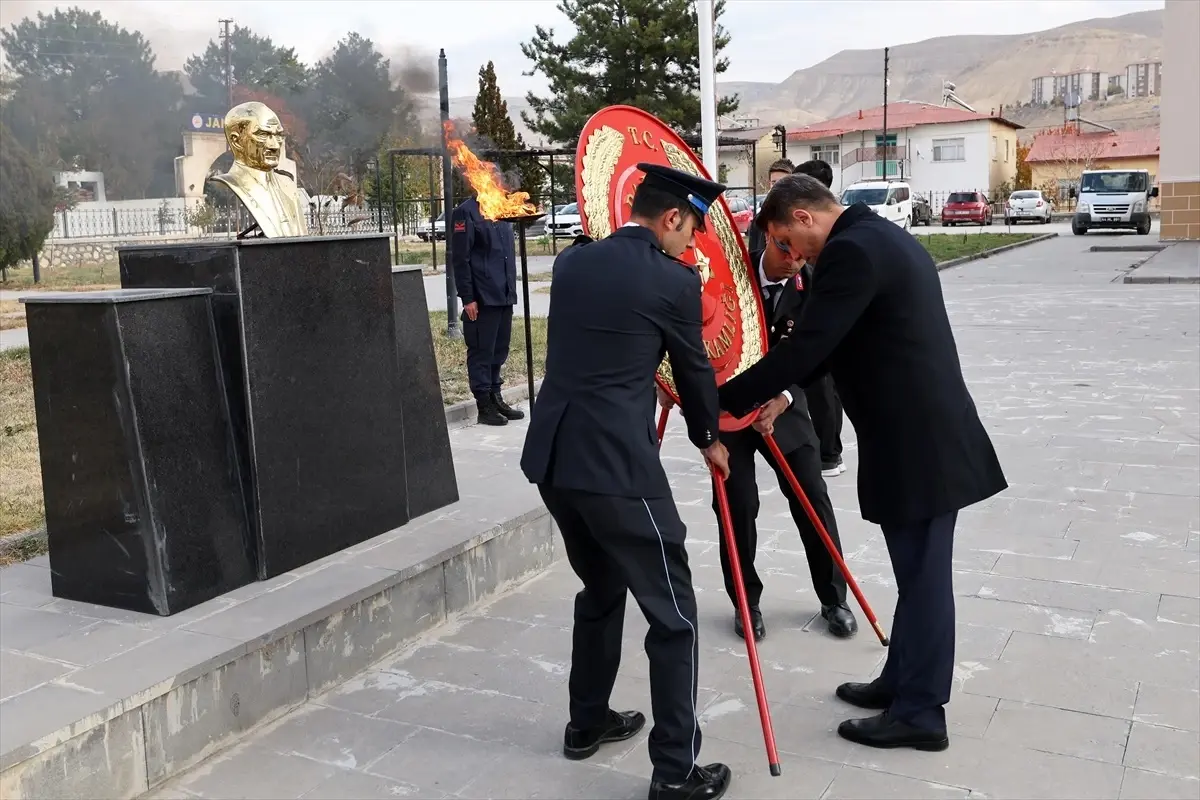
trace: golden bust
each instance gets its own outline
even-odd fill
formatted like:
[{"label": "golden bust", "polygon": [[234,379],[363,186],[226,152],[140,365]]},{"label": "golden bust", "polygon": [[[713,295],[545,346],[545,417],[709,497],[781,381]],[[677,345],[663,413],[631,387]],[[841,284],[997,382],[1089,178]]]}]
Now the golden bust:
[{"label": "golden bust", "polygon": [[229,172],[209,178],[229,187],[248,210],[264,236],[269,238],[302,236],[307,234],[306,213],[298,193],[295,177],[278,169],[284,145],[284,130],[276,114],[261,102],[246,102],[232,108],[225,117],[224,128],[228,145],[235,158]]}]

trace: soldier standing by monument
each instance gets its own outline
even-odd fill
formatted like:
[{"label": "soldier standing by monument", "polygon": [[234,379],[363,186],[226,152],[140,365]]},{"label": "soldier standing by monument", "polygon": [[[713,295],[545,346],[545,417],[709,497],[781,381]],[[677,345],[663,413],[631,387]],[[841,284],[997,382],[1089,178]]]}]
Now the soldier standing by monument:
[{"label": "soldier standing by monument", "polygon": [[524,417],[523,412],[508,405],[501,394],[503,366],[509,354],[514,306],[517,301],[515,241],[511,223],[489,221],[481,213],[477,199],[470,197],[454,209],[452,217],[452,254],[455,285],[463,307],[462,318],[463,334],[467,349],[467,369],[470,389],[476,400],[479,424],[501,426]]}]

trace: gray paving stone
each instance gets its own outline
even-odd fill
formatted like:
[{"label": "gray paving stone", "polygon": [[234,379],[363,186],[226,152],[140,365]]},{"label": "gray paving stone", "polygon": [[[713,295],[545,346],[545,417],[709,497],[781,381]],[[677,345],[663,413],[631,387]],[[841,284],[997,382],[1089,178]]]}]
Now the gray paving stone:
[{"label": "gray paving stone", "polygon": [[825,794],[821,795],[822,800],[880,800],[884,798],[894,798],[898,800],[956,800],[970,796],[969,789],[909,778],[874,770],[845,765],[838,773]]},{"label": "gray paving stone", "polygon": [[347,770],[362,770],[414,735],[418,728],[390,721],[314,705],[300,710],[266,730],[256,740],[257,745],[285,755],[297,755]]},{"label": "gray paving stone", "polygon": [[1046,752],[1115,764],[1122,764],[1131,723],[1126,721],[1060,709],[1001,700],[985,735],[985,739]]},{"label": "gray paving stone", "polygon": [[0,700],[6,699],[73,671],[74,667],[57,662],[37,658],[6,650],[0,650]]},{"label": "gray paving stone", "polygon": [[1143,770],[1126,768],[1119,796],[1120,800],[1193,800],[1200,796],[1200,779],[1182,779]]},{"label": "gray paving stone", "polygon": [[174,782],[172,787],[211,800],[235,797],[247,800],[280,800],[298,798],[311,791],[338,772],[338,768],[298,756],[280,754],[254,744],[242,744],[206,762]]},{"label": "gray paving stone", "polygon": [[79,667],[89,666],[124,653],[153,639],[157,634],[144,628],[101,621],[96,621],[81,629],[73,630],[47,642],[27,648],[27,653],[72,664]]},{"label": "gray paving stone", "polygon": [[501,759],[511,753],[510,749],[495,743],[471,739],[434,729],[420,729],[400,746],[393,749],[369,765],[371,773],[419,787],[421,793],[432,791],[453,795],[467,788],[480,774],[488,774]]},{"label": "gray paving stone", "polygon": [[1176,728],[1200,733],[1200,691],[1172,686],[1164,686],[1148,683],[1142,683],[1139,688],[1135,708],[1134,721],[1156,726]]},{"label": "gray paving stone", "polygon": [[1197,732],[1137,723],[1133,723],[1124,760],[1125,766],[1156,772],[1178,778],[1193,780],[1200,779],[1200,736]]},{"label": "gray paving stone", "polygon": [[963,597],[956,600],[956,616],[960,624],[965,623],[981,624],[1008,630],[1078,639],[1088,639],[1097,615],[1092,613],[1025,603],[1018,603],[979,597]]},{"label": "gray paving stone", "polygon": [[1156,616],[1158,620],[1181,625],[1192,626],[1200,626],[1200,600],[1190,597],[1177,597],[1167,594],[1163,594]]}]

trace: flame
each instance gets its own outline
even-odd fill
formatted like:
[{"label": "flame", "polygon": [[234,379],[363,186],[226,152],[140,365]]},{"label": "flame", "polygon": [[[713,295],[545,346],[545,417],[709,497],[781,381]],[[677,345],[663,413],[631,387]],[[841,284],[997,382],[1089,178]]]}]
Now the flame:
[{"label": "flame", "polygon": [[496,167],[493,163],[479,159],[456,134],[453,123],[447,120],[443,125],[446,144],[452,155],[453,161],[476,192],[481,213],[487,219],[493,221],[501,219],[533,215],[539,212],[537,207],[529,201],[529,193],[519,191],[510,193],[505,190]]}]

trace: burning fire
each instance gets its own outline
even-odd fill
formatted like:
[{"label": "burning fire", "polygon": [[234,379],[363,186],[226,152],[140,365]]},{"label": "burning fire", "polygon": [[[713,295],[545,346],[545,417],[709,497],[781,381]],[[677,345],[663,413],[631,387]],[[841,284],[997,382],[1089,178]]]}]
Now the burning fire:
[{"label": "burning fire", "polygon": [[521,191],[508,193],[503,186],[496,165],[479,159],[456,134],[453,124],[447,120],[444,124],[444,133],[447,146],[452,154],[453,161],[476,192],[481,213],[488,220],[494,220],[532,215],[538,212],[537,206],[529,202],[529,194]]}]

